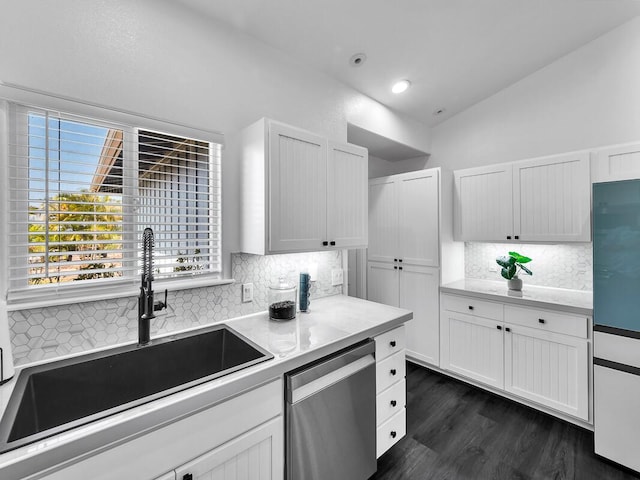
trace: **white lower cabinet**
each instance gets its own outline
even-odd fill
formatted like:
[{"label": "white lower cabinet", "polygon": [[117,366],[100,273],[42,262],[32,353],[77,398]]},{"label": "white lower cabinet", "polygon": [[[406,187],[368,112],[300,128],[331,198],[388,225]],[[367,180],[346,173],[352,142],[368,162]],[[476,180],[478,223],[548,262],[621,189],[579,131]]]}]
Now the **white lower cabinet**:
[{"label": "white lower cabinet", "polygon": [[408,356],[435,366],[439,365],[439,268],[397,263],[396,264],[368,261],[367,280],[368,300],[407,309],[413,311],[413,319],[406,323],[406,352]]},{"label": "white lower cabinet", "polygon": [[584,339],[515,325],[505,324],[505,390],[514,394],[582,419],[588,420],[588,352],[587,343]]},{"label": "white lower cabinet", "polygon": [[442,320],[441,333],[441,346],[442,352],[441,365],[443,369],[452,371],[491,386],[502,388],[504,384],[503,375],[504,369],[503,346],[503,332],[501,324],[497,321],[454,312],[446,312]]},{"label": "white lower cabinet", "polygon": [[406,370],[405,349],[405,325],[375,337],[376,349],[376,420],[377,424],[376,443],[376,450],[378,458],[403,437],[406,433],[406,387],[405,374]]},{"label": "white lower cabinet", "polygon": [[282,478],[284,453],[282,448],[283,442],[283,419],[279,417],[215,449],[176,469],[175,473],[178,480],[234,480],[275,479]]},{"label": "white lower cabinet", "polygon": [[443,294],[441,300],[441,368],[523,399],[532,405],[542,405],[556,411],[589,422],[591,394],[589,377],[590,359],[590,347],[589,318],[550,310],[517,306],[456,295]]}]

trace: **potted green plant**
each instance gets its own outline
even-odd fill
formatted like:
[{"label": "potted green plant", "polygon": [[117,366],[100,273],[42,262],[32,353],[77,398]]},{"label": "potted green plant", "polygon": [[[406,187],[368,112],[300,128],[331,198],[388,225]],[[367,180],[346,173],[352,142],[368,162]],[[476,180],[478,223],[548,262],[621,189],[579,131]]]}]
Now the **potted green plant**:
[{"label": "potted green plant", "polygon": [[523,272],[528,275],[532,275],[532,271],[523,265],[523,264],[531,262],[532,259],[512,251],[506,256],[501,256],[496,258],[496,263],[502,267],[501,272],[502,277],[508,280],[508,289],[518,291],[522,290],[522,280],[518,276],[518,272]]}]

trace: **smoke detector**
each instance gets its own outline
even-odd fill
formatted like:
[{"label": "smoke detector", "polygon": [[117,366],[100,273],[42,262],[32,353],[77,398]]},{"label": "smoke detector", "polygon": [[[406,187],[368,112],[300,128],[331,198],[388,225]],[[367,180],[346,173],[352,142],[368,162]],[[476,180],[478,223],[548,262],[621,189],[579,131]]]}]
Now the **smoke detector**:
[{"label": "smoke detector", "polygon": [[354,67],[358,67],[364,64],[367,58],[366,54],[362,53],[357,53],[353,55],[352,55],[349,61],[349,64]]}]

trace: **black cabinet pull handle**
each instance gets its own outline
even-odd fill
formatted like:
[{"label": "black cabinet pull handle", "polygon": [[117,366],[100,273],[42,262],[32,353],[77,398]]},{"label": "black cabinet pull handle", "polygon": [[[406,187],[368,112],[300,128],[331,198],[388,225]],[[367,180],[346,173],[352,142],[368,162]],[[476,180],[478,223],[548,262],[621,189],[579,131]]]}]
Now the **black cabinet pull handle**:
[{"label": "black cabinet pull handle", "polygon": [[397,266],[393,266],[395,267],[393,268],[397,270],[399,268]]},{"label": "black cabinet pull handle", "polygon": [[502,330],[502,326],[498,325],[497,324],[497,329],[500,330]]},{"label": "black cabinet pull handle", "polygon": [[396,407],[397,403],[395,400],[391,400],[390,404],[391,404],[392,407]]},{"label": "black cabinet pull handle", "polygon": [[545,323],[545,319],[541,318],[538,319],[538,320],[540,324],[544,324]]},{"label": "black cabinet pull handle", "polygon": [[399,262],[403,262],[403,260],[401,259],[398,260]]},{"label": "black cabinet pull handle", "polygon": [[183,480],[193,480],[193,475],[189,473],[184,475],[183,476]]},{"label": "black cabinet pull handle", "polygon": [[401,266],[400,265],[399,270],[402,270],[404,268]]},{"label": "black cabinet pull handle", "polygon": [[390,346],[392,347],[396,347],[396,342],[397,341],[393,340],[391,341],[390,342]]},{"label": "black cabinet pull handle", "polygon": [[511,239],[511,236],[509,236],[505,237],[509,240]]},{"label": "black cabinet pull handle", "polygon": [[395,376],[397,372],[396,369],[391,369],[390,372],[391,375],[394,376]]},{"label": "black cabinet pull handle", "polygon": [[391,430],[390,435],[392,438],[396,438],[397,434],[396,431],[392,431]]},{"label": "black cabinet pull handle", "polygon": [[330,244],[331,246],[335,246],[336,244],[336,242],[335,241],[331,241]]},{"label": "black cabinet pull handle", "polygon": [[396,258],[394,258],[394,262],[397,262],[399,260]]},{"label": "black cabinet pull handle", "polygon": [[324,246],[328,246],[328,241],[323,241],[322,244]]},{"label": "black cabinet pull handle", "polygon": [[470,310],[474,310],[474,307],[471,305],[469,305],[468,308]]},{"label": "black cabinet pull handle", "polygon": [[510,328],[506,327],[505,330],[506,332],[510,332],[512,330]]},{"label": "black cabinet pull handle", "polygon": [[515,235],[514,238],[514,239],[518,240],[516,239],[519,239],[519,236],[517,235]]}]

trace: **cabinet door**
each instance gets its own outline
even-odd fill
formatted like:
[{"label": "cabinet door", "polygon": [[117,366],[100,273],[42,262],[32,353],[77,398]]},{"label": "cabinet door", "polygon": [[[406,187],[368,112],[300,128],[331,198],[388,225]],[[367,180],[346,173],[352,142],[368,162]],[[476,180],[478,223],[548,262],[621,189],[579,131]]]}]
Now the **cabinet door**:
[{"label": "cabinet door", "polygon": [[454,220],[455,224],[454,235],[455,239],[461,241],[503,241],[513,239],[513,231],[512,168],[510,163],[498,165],[454,171],[455,189],[454,199],[455,205]]},{"label": "cabinet door", "polygon": [[398,267],[392,264],[380,262],[368,262],[367,275],[367,299],[376,302],[397,307],[399,306],[399,283],[398,285],[399,272]]},{"label": "cabinet door", "polygon": [[590,165],[588,151],[536,159],[513,163],[514,213],[514,232],[521,241],[590,241],[591,236],[590,177]]},{"label": "cabinet door", "polygon": [[406,343],[407,355],[421,361],[437,366],[439,365],[439,268],[416,266],[405,264],[399,276],[400,281],[399,302],[400,307],[413,311],[413,319],[406,323]]},{"label": "cabinet door", "polygon": [[259,479],[282,480],[284,471],[283,422],[282,417],[278,417],[256,428],[176,469],[177,480],[250,480]]},{"label": "cabinet door", "polygon": [[396,185],[393,177],[381,177],[369,181],[369,234],[368,259],[372,261],[385,262],[391,262],[398,257],[398,203]]},{"label": "cabinet door", "polygon": [[640,143],[635,143],[608,147],[596,151],[592,160],[591,169],[592,183],[636,179],[640,178]]},{"label": "cabinet door", "polygon": [[323,242],[327,240],[326,234],[327,182],[327,143],[325,139],[284,125],[272,123],[269,128],[269,228],[268,235],[270,252],[290,252],[321,249]]},{"label": "cabinet door", "polygon": [[366,149],[352,145],[341,145],[330,142],[327,170],[327,239],[331,242],[335,242],[335,247],[344,248],[366,247],[368,234],[368,155]]},{"label": "cabinet door", "polygon": [[511,324],[505,324],[505,390],[522,397],[588,421],[589,394],[588,389],[589,366],[587,340]]},{"label": "cabinet door", "polygon": [[504,361],[503,356],[503,332],[502,325],[495,321],[444,310],[441,319],[441,368],[448,370],[497,388],[503,388]]},{"label": "cabinet door", "polygon": [[402,175],[397,178],[398,200],[398,213],[399,223],[397,228],[399,247],[399,256],[405,264],[419,265],[437,267],[439,263],[439,185],[438,170],[432,169]]}]

